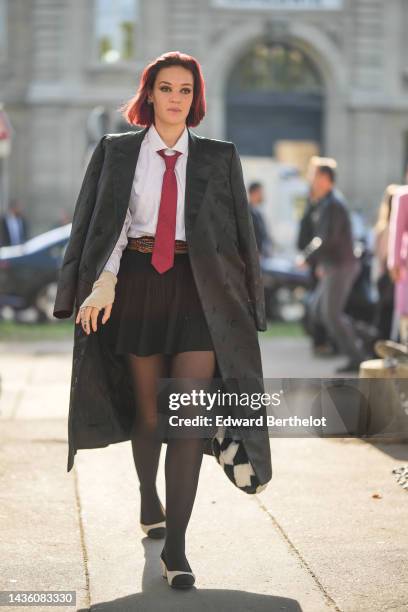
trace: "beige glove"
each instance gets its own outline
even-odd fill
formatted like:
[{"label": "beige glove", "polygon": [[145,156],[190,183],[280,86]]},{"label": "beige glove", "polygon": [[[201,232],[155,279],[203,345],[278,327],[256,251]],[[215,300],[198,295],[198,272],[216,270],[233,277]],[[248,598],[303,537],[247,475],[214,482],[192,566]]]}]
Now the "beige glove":
[{"label": "beige glove", "polygon": [[98,279],[94,283],[92,287],[92,292],[84,301],[81,305],[80,309],[90,306],[98,308],[99,310],[114,302],[115,292],[115,286],[117,282],[117,276],[107,270],[102,272]]}]

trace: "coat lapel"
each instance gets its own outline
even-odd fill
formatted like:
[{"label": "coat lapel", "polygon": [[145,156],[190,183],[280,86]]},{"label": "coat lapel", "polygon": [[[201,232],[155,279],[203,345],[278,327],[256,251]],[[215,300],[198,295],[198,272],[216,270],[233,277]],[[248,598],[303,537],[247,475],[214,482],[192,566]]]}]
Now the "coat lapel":
[{"label": "coat lapel", "polygon": [[187,161],[186,176],[185,203],[185,225],[186,239],[189,244],[190,242],[199,212],[203,202],[211,174],[213,159],[205,149],[205,141],[188,129],[189,135],[189,152]]},{"label": "coat lapel", "polygon": [[149,127],[147,127],[139,131],[127,135],[120,136],[115,143],[114,149],[113,176],[113,194],[115,206],[117,232],[120,233],[123,225],[129,203],[130,195],[136,167],[142,141]]},{"label": "coat lapel", "polygon": [[[204,141],[188,128],[189,146],[186,171],[185,207],[185,227],[187,243],[191,236],[201,207],[210,177],[213,160],[209,153],[205,151]],[[139,131],[131,133],[128,137],[118,138],[114,148],[113,192],[115,205],[117,229],[120,233],[125,218],[128,205],[137,162],[142,141],[148,130],[148,126]]]}]

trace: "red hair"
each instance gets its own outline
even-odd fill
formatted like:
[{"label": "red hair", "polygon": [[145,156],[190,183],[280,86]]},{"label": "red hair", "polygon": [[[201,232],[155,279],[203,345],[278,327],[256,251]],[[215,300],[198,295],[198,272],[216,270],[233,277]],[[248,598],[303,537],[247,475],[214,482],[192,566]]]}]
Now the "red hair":
[{"label": "red hair", "polygon": [[186,126],[194,126],[198,125],[205,115],[206,108],[204,79],[199,62],[193,57],[187,54],[177,51],[173,51],[162,54],[146,66],[141,77],[139,87],[136,94],[123,105],[119,109],[125,120],[132,125],[145,126],[150,126],[154,120],[154,111],[153,104],[149,104],[147,101],[148,92],[153,90],[156,77],[160,69],[174,65],[181,66],[187,69],[192,73],[194,80],[194,84],[193,99],[189,113],[186,119]]}]

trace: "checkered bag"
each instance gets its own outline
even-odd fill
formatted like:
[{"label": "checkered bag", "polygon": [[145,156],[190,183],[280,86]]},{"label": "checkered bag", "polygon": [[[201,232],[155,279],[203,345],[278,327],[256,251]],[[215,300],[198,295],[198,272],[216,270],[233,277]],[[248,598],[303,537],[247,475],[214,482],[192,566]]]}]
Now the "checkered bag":
[{"label": "checkered bag", "polygon": [[233,484],[245,493],[252,494],[259,493],[265,489],[268,483],[260,484],[256,475],[250,462],[242,440],[233,440],[232,438],[224,437],[225,429],[221,428],[217,434],[212,439],[212,451],[217,461]]}]

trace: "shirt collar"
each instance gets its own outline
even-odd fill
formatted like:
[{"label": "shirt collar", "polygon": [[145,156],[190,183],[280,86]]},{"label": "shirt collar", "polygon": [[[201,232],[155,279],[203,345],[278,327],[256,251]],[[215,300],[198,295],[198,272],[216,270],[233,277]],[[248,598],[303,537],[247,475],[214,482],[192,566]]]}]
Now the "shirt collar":
[{"label": "shirt collar", "polygon": [[152,123],[149,128],[146,135],[149,146],[152,151],[157,151],[161,149],[165,149],[169,151],[177,150],[183,154],[187,154],[188,150],[188,131],[186,125],[184,130],[177,141],[173,147],[169,148],[163,141],[155,127],[154,123]]},{"label": "shirt collar", "polygon": [[328,193],[319,199],[317,200],[311,200],[310,198],[311,203],[315,205],[315,206],[323,204],[332,198],[333,194],[333,190],[330,190]]}]

